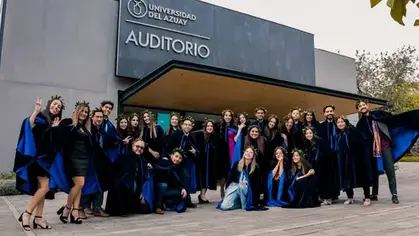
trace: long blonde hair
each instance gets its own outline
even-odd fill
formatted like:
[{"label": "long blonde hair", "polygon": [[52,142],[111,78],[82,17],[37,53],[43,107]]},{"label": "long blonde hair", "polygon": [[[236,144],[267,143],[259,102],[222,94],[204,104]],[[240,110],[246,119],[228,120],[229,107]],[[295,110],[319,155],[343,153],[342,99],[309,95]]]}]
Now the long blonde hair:
[{"label": "long blonde hair", "polygon": [[79,116],[81,112],[82,112],[84,108],[86,108],[88,109],[88,113],[86,117],[86,120],[84,121],[84,125],[86,129],[90,132],[91,132],[91,122],[89,114],[90,114],[90,110],[89,105],[85,103],[80,103],[82,104],[77,105],[73,113],[72,118],[72,125],[76,127],[78,125],[79,121]]},{"label": "long blonde hair", "polygon": [[240,172],[242,172],[245,164],[245,155],[244,153],[249,149],[251,149],[253,152],[253,156],[252,160],[250,164],[250,169],[249,174],[252,174],[255,170],[257,165],[255,160],[256,158],[256,152],[253,148],[249,147],[245,149],[243,154],[241,159],[238,164],[237,169]]}]

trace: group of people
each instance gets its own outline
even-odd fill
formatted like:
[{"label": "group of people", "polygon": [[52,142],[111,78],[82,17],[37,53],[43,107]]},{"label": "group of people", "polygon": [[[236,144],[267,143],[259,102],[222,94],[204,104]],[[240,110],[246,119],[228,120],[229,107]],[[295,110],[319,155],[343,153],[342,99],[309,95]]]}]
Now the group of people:
[{"label": "group of people", "polygon": [[[246,112],[235,115],[231,109],[222,110],[221,122],[205,120],[202,130],[193,131],[194,121],[193,117],[182,117],[177,113],[171,113],[169,127],[165,130],[157,124],[153,113],[145,109],[141,114],[119,115],[115,127],[109,119],[114,107],[112,101],[103,101],[99,108],[91,109],[88,101],[77,102],[71,118],[63,118],[64,103],[62,97],[55,95],[48,100],[45,111],[41,109],[42,100],[37,99],[33,113],[23,121],[16,150],[14,170],[16,174],[16,188],[22,192],[33,196],[26,209],[19,218],[25,230],[31,230],[30,221],[34,213],[33,228],[52,229],[42,216],[45,199],[53,199],[56,191],[68,193],[67,202],[56,212],[62,222],[80,224],[88,215],[103,216],[116,216],[153,213],[162,214],[167,210],[183,212],[188,208],[196,208],[189,195],[198,192],[198,204],[208,204],[207,190],[216,190],[219,182],[221,200],[216,207],[221,210],[245,209],[250,210],[266,210],[270,207],[302,208],[333,204],[343,190],[348,197],[344,204],[354,204],[354,188],[362,187],[364,191],[363,205],[368,206],[378,198],[378,176],[385,172],[389,181],[393,204],[398,202],[394,163],[407,153],[419,135],[419,109],[393,116],[385,111],[370,111],[367,101],[357,101],[356,107],[361,116],[356,126],[351,125],[344,116],[335,117],[333,105],[324,106],[325,121],[319,124],[314,111],[303,111],[295,107],[283,120],[274,115],[267,116],[267,110],[261,106],[254,110],[255,120],[251,120]],[[108,191],[105,210],[103,209],[104,191]]]}]

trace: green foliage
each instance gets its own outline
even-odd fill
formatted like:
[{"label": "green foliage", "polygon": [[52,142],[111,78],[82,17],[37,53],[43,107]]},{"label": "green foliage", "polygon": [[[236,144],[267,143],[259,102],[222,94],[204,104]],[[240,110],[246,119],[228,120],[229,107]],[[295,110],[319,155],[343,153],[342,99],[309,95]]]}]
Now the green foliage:
[{"label": "green foliage", "polygon": [[[357,73],[357,87],[360,94],[390,101],[389,110],[394,113],[399,113],[419,108],[419,75],[418,71],[419,61],[419,56],[416,50],[413,46],[402,46],[393,53],[385,52],[374,54],[364,51],[357,51],[355,64]],[[419,155],[419,142],[412,149],[410,154]]]},{"label": "green foliage", "polygon": [[4,180],[0,180],[0,196],[7,196],[16,195],[20,195],[23,194],[16,190],[16,181],[12,179],[8,179]]},{"label": "green foliage", "polygon": [[375,55],[365,51],[356,51],[356,57],[357,87],[360,94],[387,100],[392,103],[391,112],[402,112],[419,106],[418,100],[419,86],[419,76],[418,72],[419,58],[415,47],[409,45],[403,46],[391,53],[387,52],[383,52]]},{"label": "green foliage", "polygon": [[3,180],[7,180],[12,179],[13,181],[16,177],[15,173],[11,171],[6,171],[8,172],[0,172],[0,181]]},{"label": "green foliage", "polygon": [[[407,7],[410,6],[415,7],[416,0],[387,0],[387,5],[390,9],[390,14],[394,21],[395,21],[404,26],[403,18],[406,17],[407,13]],[[371,8],[372,8],[379,4],[382,0],[370,0]],[[413,25],[415,26],[419,26],[419,19],[416,19]],[[419,8],[419,1],[416,5],[417,8]],[[411,5],[407,4],[411,3]]]}]

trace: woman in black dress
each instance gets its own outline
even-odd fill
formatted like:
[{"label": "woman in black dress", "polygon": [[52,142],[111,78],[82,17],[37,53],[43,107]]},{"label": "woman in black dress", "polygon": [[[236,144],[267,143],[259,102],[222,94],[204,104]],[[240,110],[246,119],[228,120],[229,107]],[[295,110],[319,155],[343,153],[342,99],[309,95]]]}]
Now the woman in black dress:
[{"label": "woman in black dress", "polygon": [[154,163],[163,153],[164,147],[165,145],[164,140],[164,131],[160,126],[155,123],[155,119],[154,114],[150,111],[146,110],[142,112],[142,118],[140,122],[140,132],[139,137],[147,144],[147,148],[144,153],[146,158],[149,163]]},{"label": "woman in black dress", "polygon": [[218,170],[217,168],[218,175],[220,182],[220,190],[221,198],[223,199],[225,195],[225,190],[227,177],[228,177],[232,159],[233,158],[235,139],[237,132],[234,132],[234,113],[231,109],[227,109],[222,111],[222,118],[218,133],[219,137],[218,139],[219,143],[218,144],[217,162]]},{"label": "woman in black dress", "polygon": [[82,194],[82,190],[85,184],[86,178],[94,164],[90,161],[93,150],[93,144],[91,132],[91,121],[89,117],[90,108],[86,101],[76,103],[76,107],[73,113],[72,119],[65,119],[60,122],[55,138],[60,139],[59,143],[63,143],[64,169],[68,177],[72,179],[73,183],[68,195],[67,204],[56,212],[60,215],[59,219],[64,223],[68,223],[68,218],[70,215],[70,223],[81,224],[82,220],[79,216],[80,199]]},{"label": "woman in black dress", "polygon": [[[120,115],[117,119],[117,132],[119,136],[122,140],[124,140],[128,137],[129,139],[128,132],[128,117],[124,115]],[[122,144],[124,148],[123,147],[122,153],[127,153],[125,152],[130,151],[129,144],[122,143],[124,144]]]},{"label": "woman in black dress", "polygon": [[[170,135],[175,131],[180,129],[179,122],[181,117],[179,113],[173,112],[170,115],[170,121],[169,128],[165,131],[164,135],[165,139],[165,143],[167,143],[169,140]],[[169,152],[171,152],[170,150]]]},{"label": "woman in black dress", "polygon": [[266,155],[270,161],[272,160],[274,156],[274,152],[277,147],[286,147],[286,143],[285,142],[286,138],[287,138],[285,134],[280,133],[279,126],[279,120],[277,116],[275,115],[271,115],[268,119],[268,125],[264,127],[263,133],[264,131],[264,137],[266,137]]},{"label": "woman in black dress", "polygon": [[195,139],[197,144],[198,149],[201,150],[197,159],[197,184],[200,191],[200,195],[198,195],[198,199],[199,203],[210,203],[206,197],[206,193],[208,189],[213,190],[217,189],[216,167],[216,163],[217,151],[216,144],[217,144],[215,132],[215,122],[212,120],[206,120],[203,127],[202,131],[196,133]]},{"label": "woman in black dress", "polygon": [[[24,213],[21,214],[19,221],[22,222],[22,226],[26,231],[30,231],[30,226],[29,224],[32,213],[36,208],[35,217],[33,224],[34,228],[50,229],[52,228],[42,217],[44,205],[44,201],[49,190],[49,174],[41,166],[38,162],[40,157],[50,163],[54,157],[54,153],[51,146],[51,127],[56,126],[61,118],[64,105],[60,96],[53,96],[48,102],[45,110],[41,111],[42,99],[37,99],[34,110],[30,116],[24,120],[19,137],[19,141],[16,150],[14,170],[16,174],[16,188],[20,191],[29,195],[33,196]],[[35,152],[28,152],[29,149],[36,150]],[[29,141],[27,137],[32,137]]]},{"label": "woman in black dress", "polygon": [[289,172],[289,177],[290,185],[288,190],[290,198],[290,203],[282,207],[289,208],[308,208],[321,206],[318,200],[318,196],[316,186],[316,180],[315,171],[307,161],[305,160],[303,151],[299,149],[292,150],[292,166]]}]

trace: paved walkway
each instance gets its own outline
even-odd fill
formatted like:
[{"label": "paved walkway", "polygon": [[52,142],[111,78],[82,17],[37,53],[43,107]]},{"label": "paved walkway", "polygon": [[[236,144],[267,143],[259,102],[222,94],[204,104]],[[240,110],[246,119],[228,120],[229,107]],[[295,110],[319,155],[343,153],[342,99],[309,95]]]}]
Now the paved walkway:
[{"label": "paved walkway", "polygon": [[342,204],[345,195],[341,195],[341,201],[335,205],[313,209],[287,209],[273,208],[265,212],[250,212],[240,211],[222,212],[215,209],[218,193],[214,191],[209,192],[209,200],[212,200],[212,204],[201,206],[197,209],[190,209],[186,213],[180,214],[170,212],[162,216],[153,214],[147,215],[139,215],[122,218],[115,217],[109,218],[102,218],[94,217],[90,218],[81,225],[67,224],[61,224],[55,212],[65,201],[65,194],[57,194],[57,200],[46,202],[45,216],[55,229],[49,230],[37,230],[28,233],[23,231],[17,221],[20,212],[24,210],[29,198],[25,196],[15,196],[0,199],[0,236],[36,235],[43,236],[63,236],[72,235],[77,236],[124,235],[166,235],[177,236],[226,235],[230,236],[273,235],[289,236],[304,235],[323,236],[358,235],[379,236],[419,235],[419,177],[419,163],[400,163],[397,171],[399,195],[401,204],[395,205],[391,203],[385,176],[381,176],[381,194],[378,201],[369,207],[361,206],[362,191],[356,191],[357,204],[348,206]]}]

